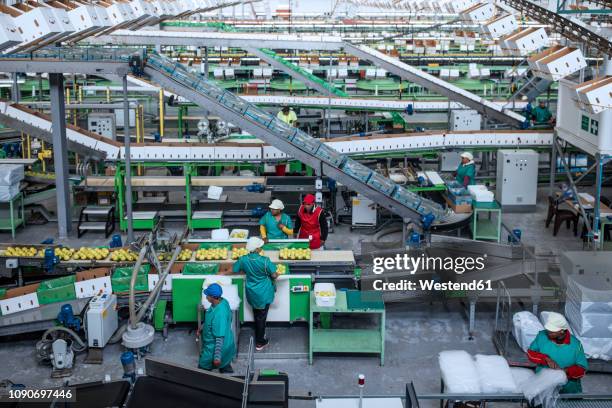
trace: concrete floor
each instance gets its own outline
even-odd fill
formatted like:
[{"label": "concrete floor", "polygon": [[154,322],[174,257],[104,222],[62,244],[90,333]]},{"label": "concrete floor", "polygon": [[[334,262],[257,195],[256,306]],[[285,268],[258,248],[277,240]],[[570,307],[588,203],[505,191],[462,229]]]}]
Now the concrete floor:
[{"label": "concrete floor", "polygon": [[[438,392],[440,375],[437,362],[437,352],[450,349],[464,349],[472,353],[495,354],[496,350],[491,340],[494,317],[493,305],[479,306],[476,317],[476,336],[471,341],[468,337],[464,308],[458,303],[450,303],[447,309],[438,303],[391,304],[387,310],[385,367],[381,367],[376,356],[316,356],[312,367],[304,356],[307,332],[303,327],[272,327],[269,331],[272,343],[268,355],[257,354],[255,368],[274,368],[290,374],[290,391],[294,394],[310,392],[316,395],[357,394],[356,378],[359,373],[365,374],[367,379],[366,394],[403,394],[406,382],[413,381],[419,393]],[[544,228],[546,190],[542,189],[536,213],[518,214],[504,214],[503,220],[509,227],[522,229],[524,243],[535,245],[537,254],[547,255],[582,249],[582,242],[563,227],[557,237],[552,238],[552,231]],[[0,341],[0,380],[7,378],[18,383],[45,385],[57,384],[61,381],[50,379],[50,368],[38,366],[35,359],[34,340]],[[196,366],[198,355],[193,328],[182,326],[170,329],[169,336],[165,341],[158,333],[152,348],[152,355],[183,364]],[[120,345],[110,345],[104,351],[104,365],[85,365],[82,356],[78,357],[73,376],[67,379],[73,383],[98,380],[107,375],[114,379],[122,377],[119,355],[122,351]],[[371,240],[371,236],[349,231],[348,226],[339,226],[328,239],[327,248],[349,248],[359,253],[362,241]],[[49,237],[56,237],[56,225],[48,224],[40,226],[29,226],[19,231],[15,241],[23,244],[39,242]],[[585,392],[612,392],[612,376],[589,373],[583,381]],[[91,233],[78,240],[75,235],[62,243],[74,246],[107,244],[108,240]],[[234,365],[236,373],[242,374],[245,366],[244,349],[251,329],[247,327],[242,330],[240,353]],[[313,407],[315,402],[293,402],[291,407]],[[276,358],[275,353],[294,353],[290,358]],[[0,233],[0,241],[10,241],[10,234]],[[435,406],[432,401],[424,406]]]}]

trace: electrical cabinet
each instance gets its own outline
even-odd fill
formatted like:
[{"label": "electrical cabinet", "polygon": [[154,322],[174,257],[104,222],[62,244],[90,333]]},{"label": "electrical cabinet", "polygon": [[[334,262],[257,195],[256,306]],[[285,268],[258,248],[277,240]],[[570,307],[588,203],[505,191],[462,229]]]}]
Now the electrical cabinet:
[{"label": "electrical cabinet", "polygon": [[467,109],[463,110],[451,110],[450,121],[450,129],[458,131],[473,131],[481,129],[481,124],[482,118],[480,114],[475,110],[470,110]]},{"label": "electrical cabinet", "polygon": [[358,195],[352,198],[352,226],[376,226],[377,222],[377,211],[375,203],[371,200],[361,195]]},{"label": "electrical cabinet", "polygon": [[534,211],[536,206],[537,194],[538,165],[539,157],[538,153],[532,150],[498,150],[497,155],[497,180],[495,196],[504,211]]},{"label": "electrical cabinet", "polygon": [[112,140],[116,140],[116,134],[115,113],[92,113],[88,115],[88,130],[95,133],[108,138]]},{"label": "electrical cabinet", "polygon": [[91,347],[101,348],[105,346],[118,327],[117,299],[115,294],[102,294],[93,297],[90,301],[86,316],[87,318],[87,330],[88,346]]}]

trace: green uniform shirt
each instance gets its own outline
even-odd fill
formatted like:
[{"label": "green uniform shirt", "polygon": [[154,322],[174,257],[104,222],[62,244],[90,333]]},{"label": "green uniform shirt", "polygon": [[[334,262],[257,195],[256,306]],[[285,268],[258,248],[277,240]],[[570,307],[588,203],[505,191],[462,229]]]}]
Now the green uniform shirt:
[{"label": "green uniform shirt", "polygon": [[273,303],[275,289],[272,280],[271,275],[276,272],[276,265],[267,257],[254,252],[241,257],[234,263],[233,272],[236,273],[243,271],[246,275],[246,298],[253,309],[263,309],[269,304]]},{"label": "green uniform shirt", "polygon": [[223,345],[221,351],[221,363],[219,369],[229,365],[235,356],[236,352],[234,337],[232,330],[232,313],[228,301],[222,298],[219,304],[206,310],[204,322],[201,335],[202,347],[201,355],[199,361],[200,368],[209,370],[213,368],[213,363],[216,338],[223,337]]},{"label": "green uniform shirt", "polygon": [[[287,239],[288,237],[278,226],[279,223],[269,210],[264,216],[260,219],[259,224],[264,226],[266,229],[268,239]],[[293,224],[291,218],[285,212],[281,213],[280,223],[284,225],[289,229],[293,229]]]},{"label": "green uniform shirt", "polygon": [[[577,338],[570,334],[570,344],[558,344],[548,338],[546,330],[542,330],[538,334],[528,349],[545,354],[563,369],[574,365],[578,365],[586,369],[588,368],[587,360],[581,343]],[[562,393],[582,393],[582,388],[580,379],[574,380],[570,379],[566,385],[561,390]],[[539,364],[536,368],[536,373],[542,369],[546,367]]]},{"label": "green uniform shirt", "polygon": [[539,106],[538,106],[533,109],[532,114],[534,119],[536,123],[541,124],[549,123],[547,122],[551,119],[552,115],[549,109],[545,107],[543,108]]},{"label": "green uniform shirt", "polygon": [[466,165],[460,164],[457,170],[456,181],[463,185],[465,176],[469,177],[469,185],[475,185],[475,164],[471,163]]}]

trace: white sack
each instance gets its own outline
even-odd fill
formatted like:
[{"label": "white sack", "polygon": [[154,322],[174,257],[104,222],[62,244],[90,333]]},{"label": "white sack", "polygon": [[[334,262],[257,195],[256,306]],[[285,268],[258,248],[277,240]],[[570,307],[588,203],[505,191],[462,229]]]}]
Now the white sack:
[{"label": "white sack", "polygon": [[518,390],[507,361],[504,357],[497,355],[481,355],[479,354],[475,356],[475,364],[478,372],[481,392],[486,393],[516,393]]},{"label": "white sack", "polygon": [[471,355],[465,351],[461,350],[448,350],[439,353],[439,364],[443,381],[445,386],[446,393],[460,393],[475,394],[481,392],[478,373],[473,359]]}]

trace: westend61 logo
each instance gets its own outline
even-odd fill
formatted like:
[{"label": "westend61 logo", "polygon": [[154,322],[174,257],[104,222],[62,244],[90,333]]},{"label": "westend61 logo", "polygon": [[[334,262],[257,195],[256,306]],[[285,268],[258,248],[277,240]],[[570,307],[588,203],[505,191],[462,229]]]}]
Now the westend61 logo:
[{"label": "westend61 logo", "polygon": [[460,275],[466,272],[483,270],[485,266],[486,254],[480,257],[429,257],[424,254],[414,257],[407,254],[397,254],[393,257],[377,257],[373,259],[373,273],[378,276],[386,272],[396,272],[387,279],[377,279],[372,281],[371,289],[375,290],[392,291],[421,290],[425,291],[438,290],[464,290],[473,291],[492,290],[491,280],[476,280],[469,282],[440,282],[438,278],[428,279],[406,279],[398,278],[397,272],[405,272],[411,275],[422,274],[436,275],[441,272],[453,272]]}]

